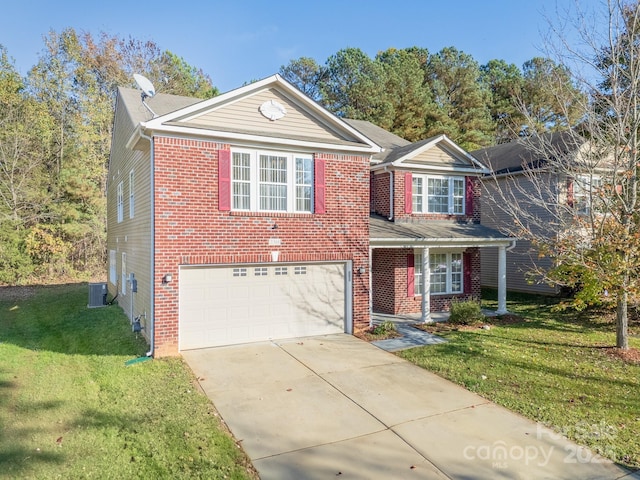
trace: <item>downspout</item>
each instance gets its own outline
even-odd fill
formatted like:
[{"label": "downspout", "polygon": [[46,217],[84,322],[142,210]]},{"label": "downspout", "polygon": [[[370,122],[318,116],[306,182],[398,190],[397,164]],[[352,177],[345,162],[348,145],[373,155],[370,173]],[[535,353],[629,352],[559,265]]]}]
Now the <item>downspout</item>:
[{"label": "downspout", "polygon": [[151,194],[150,205],[150,256],[150,289],[151,297],[149,323],[149,336],[150,348],[146,355],[148,357],[153,357],[155,346],[154,336],[155,324],[155,170],[154,147],[153,137],[147,136],[140,129],[140,136],[150,142],[150,190]]}]

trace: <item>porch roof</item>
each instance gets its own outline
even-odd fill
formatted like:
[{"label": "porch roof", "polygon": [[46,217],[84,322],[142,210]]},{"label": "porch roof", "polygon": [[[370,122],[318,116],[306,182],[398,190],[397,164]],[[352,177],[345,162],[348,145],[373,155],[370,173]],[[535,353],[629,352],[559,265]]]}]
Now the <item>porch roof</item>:
[{"label": "porch roof", "polygon": [[509,246],[515,243],[516,239],[505,235],[496,230],[483,225],[473,223],[431,220],[419,222],[394,222],[373,214],[370,218],[370,247],[375,248],[401,248],[434,247],[448,248],[463,247]]}]

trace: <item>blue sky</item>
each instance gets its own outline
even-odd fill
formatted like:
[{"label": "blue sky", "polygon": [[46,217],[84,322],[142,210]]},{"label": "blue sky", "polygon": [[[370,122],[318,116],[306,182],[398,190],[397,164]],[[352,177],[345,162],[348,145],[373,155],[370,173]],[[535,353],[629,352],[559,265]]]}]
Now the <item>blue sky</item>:
[{"label": "blue sky", "polygon": [[[573,5],[573,0],[385,0],[304,0],[300,1],[258,0],[197,1],[133,0],[82,1],[68,0],[19,0],[4,3],[0,17],[0,43],[6,47],[18,70],[23,75],[35,64],[44,44],[43,37],[51,30],[60,31],[68,27],[98,35],[102,31],[114,35],[154,41],[163,49],[169,50],[210,75],[214,84],[223,92],[240,86],[247,81],[263,78],[277,72],[280,66],[302,56],[312,57],[322,65],[330,55],[345,47],[358,47],[371,56],[386,48],[424,47],[433,53],[449,45],[472,55],[481,64],[495,57],[520,66],[527,60],[542,54],[543,34],[549,28],[544,15],[554,17],[557,5],[562,9]],[[599,0],[580,0],[583,5],[595,4]]]}]

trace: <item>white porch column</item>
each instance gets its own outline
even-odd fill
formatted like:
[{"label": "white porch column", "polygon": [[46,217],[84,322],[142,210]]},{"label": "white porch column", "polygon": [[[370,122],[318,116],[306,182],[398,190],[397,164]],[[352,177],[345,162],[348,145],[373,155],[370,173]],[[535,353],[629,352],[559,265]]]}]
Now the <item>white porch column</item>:
[{"label": "white porch column", "polygon": [[507,314],[506,299],[506,246],[499,246],[498,249],[498,308],[496,312],[498,314]]},{"label": "white porch column", "polygon": [[429,247],[423,247],[421,255],[422,260],[421,269],[422,274],[421,291],[421,321],[425,323],[431,322],[430,309],[430,274],[429,251]]}]

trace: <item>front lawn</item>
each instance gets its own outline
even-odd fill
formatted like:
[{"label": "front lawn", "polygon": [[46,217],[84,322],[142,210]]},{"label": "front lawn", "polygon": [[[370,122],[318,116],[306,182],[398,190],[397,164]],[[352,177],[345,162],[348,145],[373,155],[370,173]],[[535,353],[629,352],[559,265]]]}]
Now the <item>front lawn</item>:
[{"label": "front lawn", "polygon": [[[497,323],[489,329],[465,328],[441,332],[447,343],[411,349],[398,353],[404,358],[455,382],[495,402],[547,426],[581,444],[625,466],[640,469],[640,364],[621,361],[610,347],[615,345],[615,327],[610,317],[604,313],[552,313],[553,299],[534,296],[512,296],[507,309],[523,317],[525,321]],[[640,325],[631,322],[630,347],[640,348]],[[485,302],[484,307],[496,309],[495,302]]]},{"label": "front lawn", "polygon": [[102,479],[147,478],[256,478],[249,460],[225,429],[209,401],[198,389],[190,370],[180,358],[143,361],[126,366],[124,362],[143,356],[147,349],[145,342],[132,333],[128,320],[117,306],[87,309],[88,285],[82,284],[50,287],[0,288],[0,455],[0,478],[98,478]]}]

